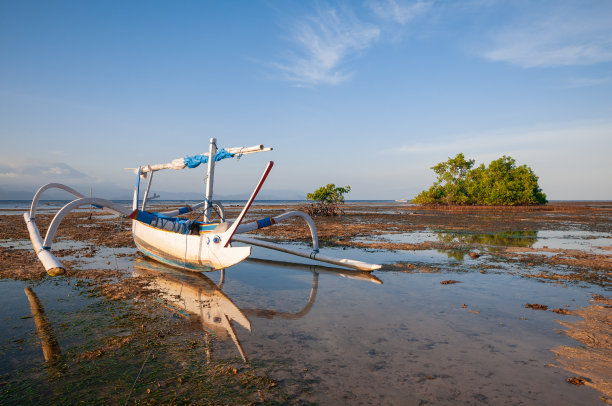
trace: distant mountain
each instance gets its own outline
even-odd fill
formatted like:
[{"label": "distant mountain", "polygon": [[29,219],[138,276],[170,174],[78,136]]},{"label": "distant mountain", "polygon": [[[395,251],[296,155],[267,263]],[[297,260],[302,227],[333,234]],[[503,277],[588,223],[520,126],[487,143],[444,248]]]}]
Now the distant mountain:
[{"label": "distant mountain", "polygon": [[7,190],[0,188],[0,200],[30,200],[33,198],[35,191],[13,190]]}]

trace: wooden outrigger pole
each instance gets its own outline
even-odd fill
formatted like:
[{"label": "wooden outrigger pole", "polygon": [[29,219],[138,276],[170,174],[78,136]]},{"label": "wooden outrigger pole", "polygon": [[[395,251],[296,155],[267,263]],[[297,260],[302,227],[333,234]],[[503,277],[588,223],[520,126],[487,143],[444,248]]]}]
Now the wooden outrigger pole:
[{"label": "wooden outrigger pole", "polygon": [[[24,216],[34,249],[49,274],[61,274],[64,268],[50,250],[59,224],[66,214],[75,208],[85,205],[92,205],[118,215],[132,219],[132,235],[137,248],[147,256],[169,265],[196,270],[209,270],[224,269],[240,262],[251,255],[251,247],[234,247],[231,242],[239,242],[254,245],[340,266],[365,271],[377,270],[382,266],[353,260],[338,258],[320,254],[316,227],[311,217],[301,211],[292,211],[246,224],[241,223],[274,165],[269,162],[249,199],[233,223],[226,220],[223,205],[213,199],[215,161],[231,157],[273,150],[260,145],[244,148],[231,148],[218,150],[215,138],[211,138],[208,153],[174,160],[168,163],[142,166],[133,169],[137,175],[132,208],[127,208],[108,200],[92,197],[87,198],[68,186],[55,183],[45,185],[36,192],[30,210]],[[158,170],[194,168],[203,163],[207,163],[207,172],[205,200],[198,204],[164,212],[148,212],[146,206],[153,175]],[[306,251],[240,235],[252,231],[279,223],[291,217],[301,217],[310,229],[312,240],[312,251]],[[36,225],[35,219],[38,202],[43,192],[51,188],[62,189],[74,195],[76,199],[62,207],[54,217],[43,240]],[[203,222],[176,217],[203,207]],[[139,210],[141,180],[148,180]],[[219,216],[219,220],[212,220],[213,209]]]}]

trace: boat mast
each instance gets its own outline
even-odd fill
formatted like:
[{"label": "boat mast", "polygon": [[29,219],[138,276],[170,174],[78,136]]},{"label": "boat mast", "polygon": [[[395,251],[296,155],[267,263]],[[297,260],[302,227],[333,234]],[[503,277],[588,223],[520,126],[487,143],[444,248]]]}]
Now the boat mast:
[{"label": "boat mast", "polygon": [[134,189],[133,200],[132,209],[135,210],[138,208],[139,195],[139,191],[141,175],[142,174],[141,169],[143,167],[138,167],[136,170],[137,177],[137,181],[135,186]]},{"label": "boat mast", "polygon": [[215,160],[214,158],[217,151],[216,138],[211,138],[209,147],[207,175],[206,182],[206,195],[204,215],[204,219],[207,223],[211,221],[211,213],[213,193],[214,169],[215,164]]}]

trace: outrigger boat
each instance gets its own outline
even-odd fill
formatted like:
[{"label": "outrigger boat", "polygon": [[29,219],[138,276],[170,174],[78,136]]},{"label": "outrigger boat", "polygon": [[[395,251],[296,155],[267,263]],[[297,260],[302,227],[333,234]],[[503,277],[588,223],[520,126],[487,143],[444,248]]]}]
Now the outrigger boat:
[{"label": "outrigger boat", "polygon": [[[141,166],[133,169],[137,177],[131,209],[105,199],[85,196],[68,186],[57,183],[50,183],[43,186],[36,192],[29,212],[23,213],[35,252],[48,273],[52,275],[64,273],[64,267],[50,250],[60,222],[72,210],[82,206],[91,205],[132,220],[132,235],[137,248],[145,255],[168,265],[200,271],[225,269],[242,261],[251,255],[252,246],[232,246],[233,242],[254,245],[344,267],[365,271],[377,270],[382,266],[354,260],[337,258],[320,254],[316,227],[311,217],[302,211],[289,211],[278,216],[265,218],[249,223],[241,224],[272,168],[273,162],[269,162],[249,199],[236,219],[227,222],[222,203],[213,199],[213,190],[215,163],[223,159],[273,150],[260,145],[250,147],[218,149],[215,138],[211,138],[208,153],[174,160],[168,163]],[[201,164],[207,164],[206,190],[205,199],[198,204],[164,212],[151,212],[146,210],[150,188],[154,173],[159,170],[194,168]],[[302,218],[309,227],[312,239],[312,251],[307,251],[246,236],[242,234],[279,223],[293,217]],[[63,206],[56,214],[50,224],[43,240],[36,225],[37,206],[42,194],[50,188],[58,188],[74,195],[76,199]],[[177,217],[202,208],[201,221]],[[147,181],[142,199],[140,199],[140,181]]]}]

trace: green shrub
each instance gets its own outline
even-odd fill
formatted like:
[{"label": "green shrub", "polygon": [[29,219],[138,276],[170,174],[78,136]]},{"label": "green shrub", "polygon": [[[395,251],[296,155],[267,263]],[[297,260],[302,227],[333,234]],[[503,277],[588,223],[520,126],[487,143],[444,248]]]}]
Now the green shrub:
[{"label": "green shrub", "polygon": [[440,163],[431,168],[437,175],[437,181],[427,190],[423,191],[412,200],[413,203],[422,204],[469,205],[531,205],[547,203],[546,196],[538,185],[538,178],[530,168],[525,165],[517,166],[513,158],[505,156],[491,162],[487,168],[482,164],[474,169],[474,159],[466,160],[463,154],[459,153],[455,158],[450,158],[445,162]]},{"label": "green shrub", "polygon": [[321,187],[312,193],[307,194],[306,198],[315,202],[302,209],[312,216],[320,215],[321,216],[334,216],[343,214],[343,212],[339,205],[344,203],[344,194],[348,193],[351,189],[350,186],[340,187],[336,187],[335,184],[328,184],[325,186]]}]

